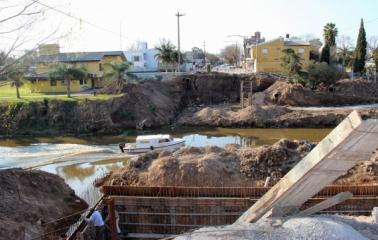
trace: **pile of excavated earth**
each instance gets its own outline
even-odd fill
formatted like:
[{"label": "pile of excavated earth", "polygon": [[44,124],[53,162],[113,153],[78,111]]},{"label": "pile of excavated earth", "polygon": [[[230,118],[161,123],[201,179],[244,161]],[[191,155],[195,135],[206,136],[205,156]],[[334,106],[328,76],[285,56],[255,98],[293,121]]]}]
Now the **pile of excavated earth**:
[{"label": "pile of excavated earth", "polygon": [[[144,154],[129,160],[125,167],[111,172],[96,184],[101,185],[156,186],[207,186],[211,187],[242,186],[262,186],[268,176],[271,180],[270,184],[274,184],[283,176],[315,146],[307,141],[291,141],[286,139],[282,139],[271,146],[266,145],[255,148],[244,147],[233,144],[226,145],[223,149],[215,146],[199,147],[185,147],[173,152],[165,151],[160,153],[154,152]],[[346,175],[337,180],[336,183],[370,183],[377,182],[378,178],[378,154],[374,154],[370,161],[360,163],[349,171]]]},{"label": "pile of excavated earth", "polygon": [[[0,135],[28,135],[68,133],[74,134],[81,133],[120,133],[127,129],[158,127],[173,125],[198,125],[236,127],[240,126],[251,127],[333,127],[352,111],[348,109],[335,111],[320,111],[296,109],[292,107],[327,106],[344,106],[350,104],[365,104],[378,103],[378,83],[364,80],[341,80],[329,88],[322,87],[312,89],[296,84],[290,84],[285,80],[269,74],[255,74],[243,75],[212,73],[180,75],[173,79],[165,81],[145,81],[134,83],[128,83],[119,85],[114,82],[100,93],[121,95],[108,100],[72,101],[48,100],[38,102],[11,104],[0,104],[0,122],[5,123],[0,126]],[[238,104],[240,96],[240,82],[244,81],[253,81],[253,102],[255,106],[247,109],[237,109],[233,107]],[[376,108],[362,112],[363,117],[373,117],[378,115]]]},{"label": "pile of excavated earth", "polygon": [[8,169],[0,171],[0,239],[8,240],[9,239],[48,239],[38,237],[50,233],[47,237],[56,237],[65,232],[71,224],[75,223],[80,215],[71,216],[60,221],[54,221],[57,219],[84,210],[88,207],[87,203],[75,195],[74,191],[59,176],[37,170]]}]

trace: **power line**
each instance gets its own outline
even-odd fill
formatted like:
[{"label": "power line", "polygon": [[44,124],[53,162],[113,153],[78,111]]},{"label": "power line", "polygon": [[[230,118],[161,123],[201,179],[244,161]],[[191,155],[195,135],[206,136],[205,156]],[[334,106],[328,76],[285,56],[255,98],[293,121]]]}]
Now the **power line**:
[{"label": "power line", "polygon": [[69,13],[68,13],[44,3],[38,0],[33,0],[33,2],[40,4],[40,5],[59,13],[65,16],[76,20],[82,23],[85,23],[91,26],[100,30],[114,34],[133,41],[138,42],[138,40],[133,39],[129,37],[122,35],[122,33],[117,33],[117,32],[103,27],[93,23],[80,17],[77,17]]}]

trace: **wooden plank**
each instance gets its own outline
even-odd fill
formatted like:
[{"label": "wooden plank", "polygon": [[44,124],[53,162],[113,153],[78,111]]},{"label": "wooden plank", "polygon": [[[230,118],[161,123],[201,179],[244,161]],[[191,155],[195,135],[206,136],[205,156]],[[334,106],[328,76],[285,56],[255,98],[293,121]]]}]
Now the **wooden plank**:
[{"label": "wooden plank", "polygon": [[302,216],[308,216],[326,209],[331,207],[344,201],[353,197],[353,194],[349,192],[343,192],[336,195],[317,204],[305,210],[298,213],[298,216],[304,217]]},{"label": "wooden plank", "polygon": [[[378,121],[373,119],[363,121],[356,110],[354,111],[344,120],[326,137],[303,159],[291,170],[258,201],[239,218],[235,223],[248,222],[254,222],[265,215],[269,217],[269,212],[274,207],[278,207],[284,209],[288,207],[299,207],[310,198],[319,192],[327,185],[331,183],[361,160],[368,160],[372,153],[378,146]],[[330,170],[335,170],[333,174],[326,174]]]}]

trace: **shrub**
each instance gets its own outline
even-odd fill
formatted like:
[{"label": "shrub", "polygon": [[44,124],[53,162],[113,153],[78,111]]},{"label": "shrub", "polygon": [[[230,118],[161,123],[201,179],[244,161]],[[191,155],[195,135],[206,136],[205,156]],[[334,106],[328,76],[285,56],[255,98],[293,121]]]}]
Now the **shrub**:
[{"label": "shrub", "polygon": [[306,73],[305,81],[307,85],[313,88],[317,86],[322,83],[323,84],[327,86],[332,84],[343,77],[343,71],[340,69],[336,67],[329,65],[325,62],[320,62],[322,63],[311,61],[305,68]]}]

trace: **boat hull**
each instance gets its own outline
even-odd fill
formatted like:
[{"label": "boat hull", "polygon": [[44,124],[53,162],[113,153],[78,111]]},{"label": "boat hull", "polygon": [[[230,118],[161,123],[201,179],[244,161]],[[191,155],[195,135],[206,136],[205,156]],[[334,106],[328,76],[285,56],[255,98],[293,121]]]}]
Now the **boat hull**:
[{"label": "boat hull", "polygon": [[144,153],[152,151],[174,150],[175,150],[181,147],[185,146],[185,140],[182,140],[169,145],[163,146],[157,146],[146,148],[147,147],[143,148],[131,147],[126,146],[123,148],[123,152],[125,153],[132,154],[137,154]]}]

